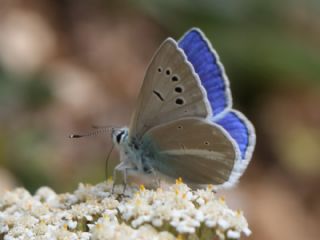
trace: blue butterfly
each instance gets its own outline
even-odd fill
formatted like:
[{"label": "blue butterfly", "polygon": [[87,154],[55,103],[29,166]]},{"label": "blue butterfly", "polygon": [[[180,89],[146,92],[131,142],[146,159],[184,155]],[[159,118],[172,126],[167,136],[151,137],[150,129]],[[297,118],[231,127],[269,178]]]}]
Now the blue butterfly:
[{"label": "blue butterfly", "polygon": [[128,176],[145,176],[150,181],[162,179],[167,180],[182,178],[184,182],[195,187],[202,187],[208,184],[214,185],[216,189],[230,187],[234,185],[243,173],[251,159],[255,144],[255,134],[254,127],[244,115],[232,108],[232,101],[228,78],[216,52],[200,29],[193,28],[189,31],[177,42],[171,38],[165,40],[155,54],[148,68],[129,127],[113,129],[112,138],[120,153],[120,162],[114,170],[123,172],[125,183]]}]

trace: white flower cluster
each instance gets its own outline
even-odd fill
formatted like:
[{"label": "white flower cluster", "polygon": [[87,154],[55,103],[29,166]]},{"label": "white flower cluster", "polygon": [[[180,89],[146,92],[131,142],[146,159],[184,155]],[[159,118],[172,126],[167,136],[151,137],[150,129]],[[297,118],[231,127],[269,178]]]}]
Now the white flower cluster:
[{"label": "white flower cluster", "polygon": [[93,186],[81,184],[74,193],[58,195],[46,187],[40,188],[33,197],[25,190],[20,188],[5,194],[0,200],[0,239],[6,240],[21,239],[81,239],[85,240],[90,239],[96,240],[105,239],[211,239],[239,239],[241,235],[250,235],[250,231],[246,220],[240,211],[233,211],[227,207],[223,199],[217,198],[210,187],[204,190],[193,191],[179,180],[167,189],[147,190],[141,185],[140,189],[129,186],[123,196],[121,186],[116,186],[115,193],[111,194],[112,180]]}]

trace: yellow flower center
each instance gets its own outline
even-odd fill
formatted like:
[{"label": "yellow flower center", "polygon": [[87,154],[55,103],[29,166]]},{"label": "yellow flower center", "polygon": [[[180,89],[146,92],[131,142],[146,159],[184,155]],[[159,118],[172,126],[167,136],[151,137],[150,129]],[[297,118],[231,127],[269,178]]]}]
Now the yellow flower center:
[{"label": "yellow flower center", "polygon": [[180,176],[177,180],[176,178],[176,184],[178,185],[183,183],[183,181],[181,177]]},{"label": "yellow flower center", "polygon": [[145,191],[145,188],[143,184],[141,184],[139,188],[141,192],[142,191]]}]

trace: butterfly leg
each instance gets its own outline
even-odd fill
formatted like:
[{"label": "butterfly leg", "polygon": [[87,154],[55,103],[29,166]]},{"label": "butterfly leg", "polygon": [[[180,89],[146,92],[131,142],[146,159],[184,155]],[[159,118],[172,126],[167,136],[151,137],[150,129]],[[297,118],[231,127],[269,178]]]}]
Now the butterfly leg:
[{"label": "butterfly leg", "polygon": [[160,177],[159,177],[154,169],[151,169],[151,172],[154,176],[154,181],[157,188],[160,188],[161,184],[160,181]]},{"label": "butterfly leg", "polygon": [[157,174],[155,177],[157,178],[155,180],[157,188],[160,188],[161,186],[160,178],[157,177]]},{"label": "butterfly leg", "polygon": [[129,169],[130,168],[125,168],[124,171],[124,185],[122,194],[123,194],[124,196],[127,185],[127,176],[128,176],[127,172]]},{"label": "butterfly leg", "polygon": [[126,196],[125,193],[128,183],[127,180],[128,175],[128,171],[132,171],[136,172],[138,170],[134,167],[128,167],[124,169],[123,172],[124,185],[122,195],[125,196]]},{"label": "butterfly leg", "polygon": [[[128,171],[134,169],[132,168],[127,168],[123,169],[123,190],[121,194],[119,195],[125,196],[125,192],[128,184],[127,181]],[[114,178],[114,180],[112,188],[112,194],[114,193],[115,185],[115,179],[116,181],[115,177],[117,176],[117,170],[119,170],[115,168],[113,172]]]},{"label": "butterfly leg", "polygon": [[117,173],[117,170],[118,169],[114,168],[113,173],[113,182],[111,194],[112,193],[113,195],[114,191],[115,185]]},{"label": "butterfly leg", "polygon": [[118,173],[117,175],[118,170],[119,171],[123,171],[124,172],[126,168],[125,164],[126,163],[122,162],[116,166],[113,170],[113,182],[111,194],[112,193],[113,195],[116,183]]}]

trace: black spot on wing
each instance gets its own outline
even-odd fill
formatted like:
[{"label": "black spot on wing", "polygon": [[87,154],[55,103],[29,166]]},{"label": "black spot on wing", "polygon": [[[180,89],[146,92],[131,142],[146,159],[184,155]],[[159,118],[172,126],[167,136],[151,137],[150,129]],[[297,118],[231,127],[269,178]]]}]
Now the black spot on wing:
[{"label": "black spot on wing", "polygon": [[158,91],[153,90],[153,93],[162,101],[164,101],[164,99],[161,94],[162,93],[156,92]]}]

